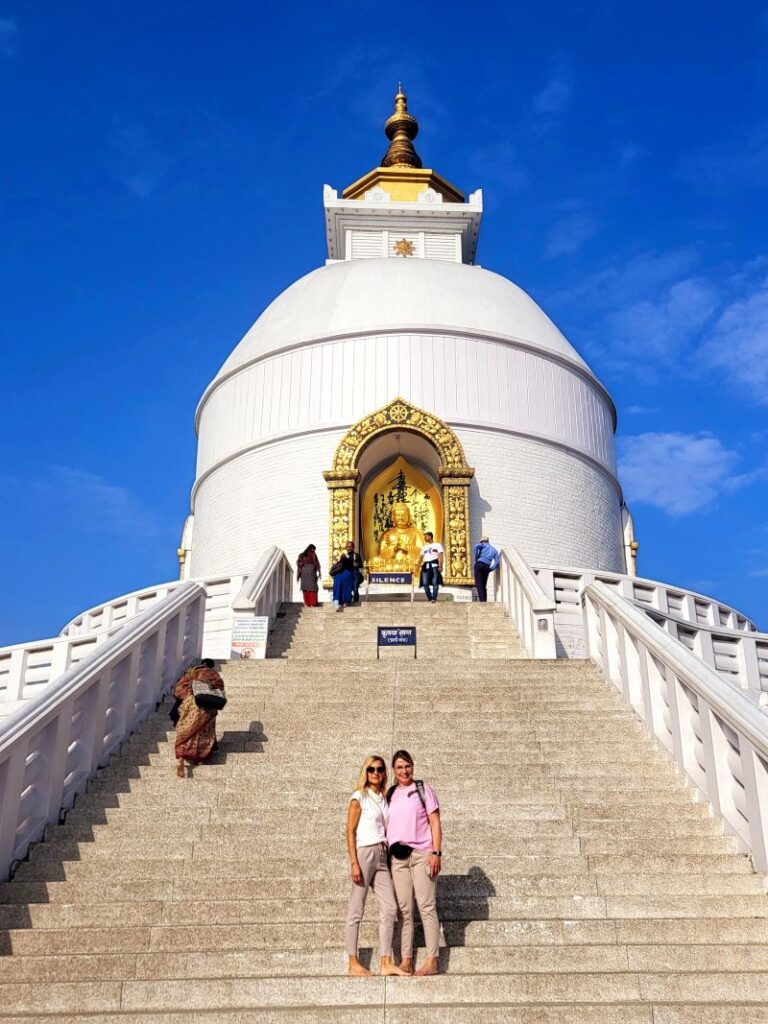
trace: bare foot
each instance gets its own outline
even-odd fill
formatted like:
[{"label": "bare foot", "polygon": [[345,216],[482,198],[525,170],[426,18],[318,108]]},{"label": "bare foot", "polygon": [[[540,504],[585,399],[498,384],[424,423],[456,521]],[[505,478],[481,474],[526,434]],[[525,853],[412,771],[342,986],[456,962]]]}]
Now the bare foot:
[{"label": "bare foot", "polygon": [[412,958],[407,958],[402,960],[400,964],[400,968],[405,975],[409,976],[413,974],[413,962]]},{"label": "bare foot", "polygon": [[410,970],[405,970],[401,967],[399,967],[393,963],[391,957],[380,957],[380,968],[379,972],[380,976],[409,976],[413,972]]},{"label": "bare foot", "polygon": [[437,975],[439,973],[438,968],[438,958],[432,957],[427,959],[424,965],[414,973],[414,976],[421,977]]},{"label": "bare foot", "polygon": [[177,760],[176,769],[176,774],[178,778],[186,778],[186,771],[185,766],[183,760]]},{"label": "bare foot", "polygon": [[359,976],[370,977],[372,976],[371,971],[364,967],[359,961],[357,957],[350,956],[349,959],[348,974],[351,976]]}]

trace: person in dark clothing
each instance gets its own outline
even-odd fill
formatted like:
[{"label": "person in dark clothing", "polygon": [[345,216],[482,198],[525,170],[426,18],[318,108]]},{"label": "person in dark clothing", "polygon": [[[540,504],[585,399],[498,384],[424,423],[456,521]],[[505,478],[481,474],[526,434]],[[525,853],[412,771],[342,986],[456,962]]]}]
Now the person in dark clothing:
[{"label": "person in dark clothing", "polygon": [[487,585],[489,574],[498,567],[500,558],[499,551],[489,543],[488,535],[483,535],[475,546],[474,553],[474,576],[479,602],[487,603]]}]

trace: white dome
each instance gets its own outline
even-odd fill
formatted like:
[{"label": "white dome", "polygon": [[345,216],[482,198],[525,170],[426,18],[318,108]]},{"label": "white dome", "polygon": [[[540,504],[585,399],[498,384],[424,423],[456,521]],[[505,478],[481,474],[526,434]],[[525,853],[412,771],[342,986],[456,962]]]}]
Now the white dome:
[{"label": "white dome", "polygon": [[503,276],[477,267],[437,260],[384,258],[335,262],[309,273],[284,291],[266,309],[236,347],[219,372],[217,379],[244,365],[279,349],[334,336],[369,334],[396,329],[437,329],[516,340],[546,351],[588,370],[584,361],[548,317],[524,291]]}]

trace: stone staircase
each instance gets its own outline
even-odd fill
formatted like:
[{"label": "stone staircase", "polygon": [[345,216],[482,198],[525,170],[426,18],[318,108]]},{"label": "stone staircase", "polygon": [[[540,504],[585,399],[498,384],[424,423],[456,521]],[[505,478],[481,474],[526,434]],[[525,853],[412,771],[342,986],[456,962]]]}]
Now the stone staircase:
[{"label": "stone staircase", "polygon": [[[337,612],[329,601],[314,609],[306,609],[300,604],[284,605],[270,638],[268,656],[306,659],[351,658],[376,658],[376,626],[413,625],[417,627],[417,657],[423,659],[443,659],[448,651],[453,659],[498,658],[504,659],[524,657],[524,651],[515,632],[510,628],[501,604],[455,603],[441,600],[435,606],[418,599],[412,603],[405,601],[365,601]],[[388,649],[381,652],[383,658],[413,660],[413,649]]]},{"label": "stone staircase", "polygon": [[[342,611],[288,609],[274,633],[270,660],[224,666],[230,701],[219,719],[220,749],[211,762],[176,780],[167,707],[161,708],[102,773],[67,818],[0,889],[0,1020],[18,1024],[223,1021],[227,1024],[432,1024],[571,1024],[766,1024],[768,1020],[768,900],[749,864],[650,742],[595,669],[585,662],[533,662],[522,658],[510,629],[494,606],[382,606]],[[441,977],[422,979],[348,978],[342,944],[348,880],[343,834],[347,800],[364,756],[403,746],[415,755],[417,775],[432,782],[442,801],[445,836],[439,903],[445,941]],[[378,663],[368,630],[384,619],[431,631],[435,647],[384,652]],[[362,955],[376,964],[376,905],[371,896],[361,935]],[[488,622],[497,636],[482,656]],[[500,658],[496,641],[518,655]]]}]

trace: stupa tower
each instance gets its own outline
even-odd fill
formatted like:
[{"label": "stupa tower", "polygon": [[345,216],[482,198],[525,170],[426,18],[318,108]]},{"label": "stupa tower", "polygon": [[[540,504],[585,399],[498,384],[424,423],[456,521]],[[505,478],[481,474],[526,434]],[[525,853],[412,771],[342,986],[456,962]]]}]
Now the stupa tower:
[{"label": "stupa tower", "polygon": [[401,87],[384,129],[390,144],[380,164],[339,192],[326,185],[323,194],[327,253],[325,264],[294,283],[267,307],[231,354],[202,396],[195,419],[199,438],[197,473],[183,544],[184,573],[202,577],[251,567],[267,544],[275,544],[292,556],[314,541],[325,568],[347,538],[354,538],[369,563],[382,558],[381,537],[389,525],[394,480],[405,479],[411,527],[432,529],[446,545],[448,582],[470,586],[469,541],[487,531],[499,546],[511,542],[531,561],[626,571],[621,498],[614,457],[615,407],[594,373],[535,302],[510,280],[474,264],[484,206],[480,189],[468,195],[423,163],[414,145],[419,127]]}]

